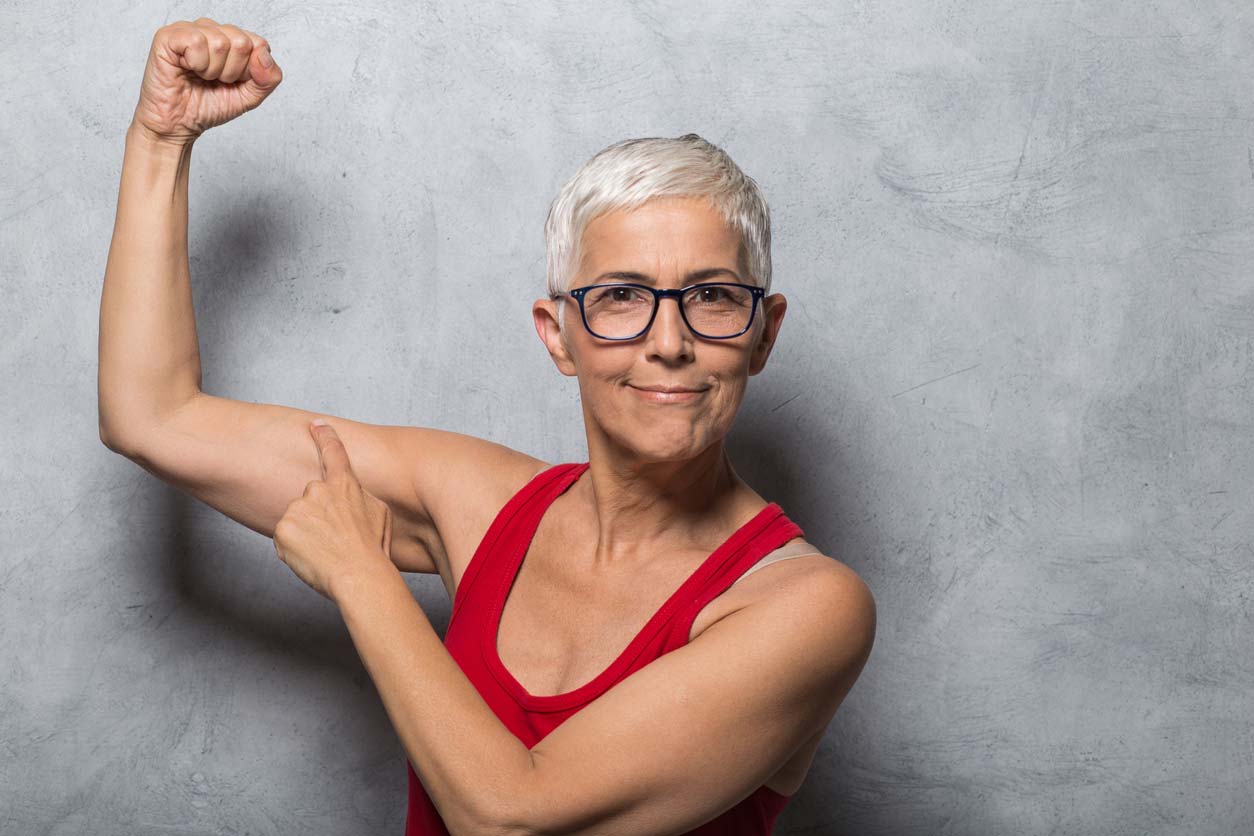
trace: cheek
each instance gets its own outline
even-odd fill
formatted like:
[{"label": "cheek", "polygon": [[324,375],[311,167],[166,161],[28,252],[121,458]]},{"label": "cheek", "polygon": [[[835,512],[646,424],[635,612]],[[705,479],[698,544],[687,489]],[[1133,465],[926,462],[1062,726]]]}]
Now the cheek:
[{"label": "cheek", "polygon": [[711,414],[721,420],[730,423],[739,407],[743,396],[744,389],[743,382],[738,380],[723,382],[712,405]]}]

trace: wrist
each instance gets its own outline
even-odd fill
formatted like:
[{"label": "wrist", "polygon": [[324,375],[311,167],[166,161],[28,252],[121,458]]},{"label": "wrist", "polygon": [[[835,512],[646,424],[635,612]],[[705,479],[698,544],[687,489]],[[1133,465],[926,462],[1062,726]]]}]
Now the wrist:
[{"label": "wrist", "polygon": [[144,153],[177,158],[189,153],[195,140],[190,138],[185,140],[180,140],[161,136],[153,132],[141,123],[133,120],[127,128],[125,141],[127,146],[140,149]]},{"label": "wrist", "polygon": [[396,581],[404,582],[399,570],[384,555],[380,554],[374,559],[360,561],[350,570],[344,571],[334,577],[328,584],[328,597],[342,610],[360,601],[378,602],[380,585],[386,585]]}]

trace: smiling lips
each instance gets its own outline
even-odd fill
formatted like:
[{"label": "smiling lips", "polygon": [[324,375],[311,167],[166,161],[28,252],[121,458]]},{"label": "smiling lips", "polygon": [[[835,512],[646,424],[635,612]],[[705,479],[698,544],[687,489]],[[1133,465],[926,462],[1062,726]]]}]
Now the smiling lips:
[{"label": "smiling lips", "polygon": [[685,387],[673,385],[658,385],[654,386],[643,386],[633,387],[646,391],[670,393],[681,392],[695,392],[702,391],[701,389],[692,387]]},{"label": "smiling lips", "polygon": [[629,385],[638,396],[647,401],[655,403],[685,403],[693,401],[700,397],[704,389],[693,389],[675,386],[666,386],[662,385],[646,388]]}]

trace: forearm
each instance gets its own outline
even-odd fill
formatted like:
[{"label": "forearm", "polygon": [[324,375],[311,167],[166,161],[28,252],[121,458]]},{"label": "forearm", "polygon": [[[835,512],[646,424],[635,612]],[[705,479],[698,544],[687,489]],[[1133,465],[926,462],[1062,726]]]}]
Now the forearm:
[{"label": "forearm", "polygon": [[191,145],[178,146],[154,141],[133,124],[127,131],[114,230],[107,261],[101,299],[98,353],[98,403],[101,437],[114,442],[187,402],[199,391],[201,373],[188,263],[188,191]]},{"label": "forearm", "polygon": [[332,592],[359,654],[374,683],[411,763],[451,833],[497,834],[507,832],[510,811],[517,808],[533,770],[530,751],[494,714],[442,643],[398,572],[389,567],[344,582]]}]

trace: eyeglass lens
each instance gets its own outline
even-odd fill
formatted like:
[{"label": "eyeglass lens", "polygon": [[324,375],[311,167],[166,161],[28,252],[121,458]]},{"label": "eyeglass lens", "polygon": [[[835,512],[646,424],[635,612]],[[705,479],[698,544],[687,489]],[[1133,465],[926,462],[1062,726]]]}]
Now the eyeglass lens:
[{"label": "eyeglass lens", "polygon": [[[641,333],[654,313],[655,297],[648,290],[628,285],[602,285],[591,289],[584,295],[583,308],[588,327],[595,335],[610,338],[626,338]],[[711,283],[692,288],[682,296],[683,311],[691,328],[702,336],[718,338],[732,336],[746,329],[753,311],[753,294],[749,289],[732,285]]]}]

